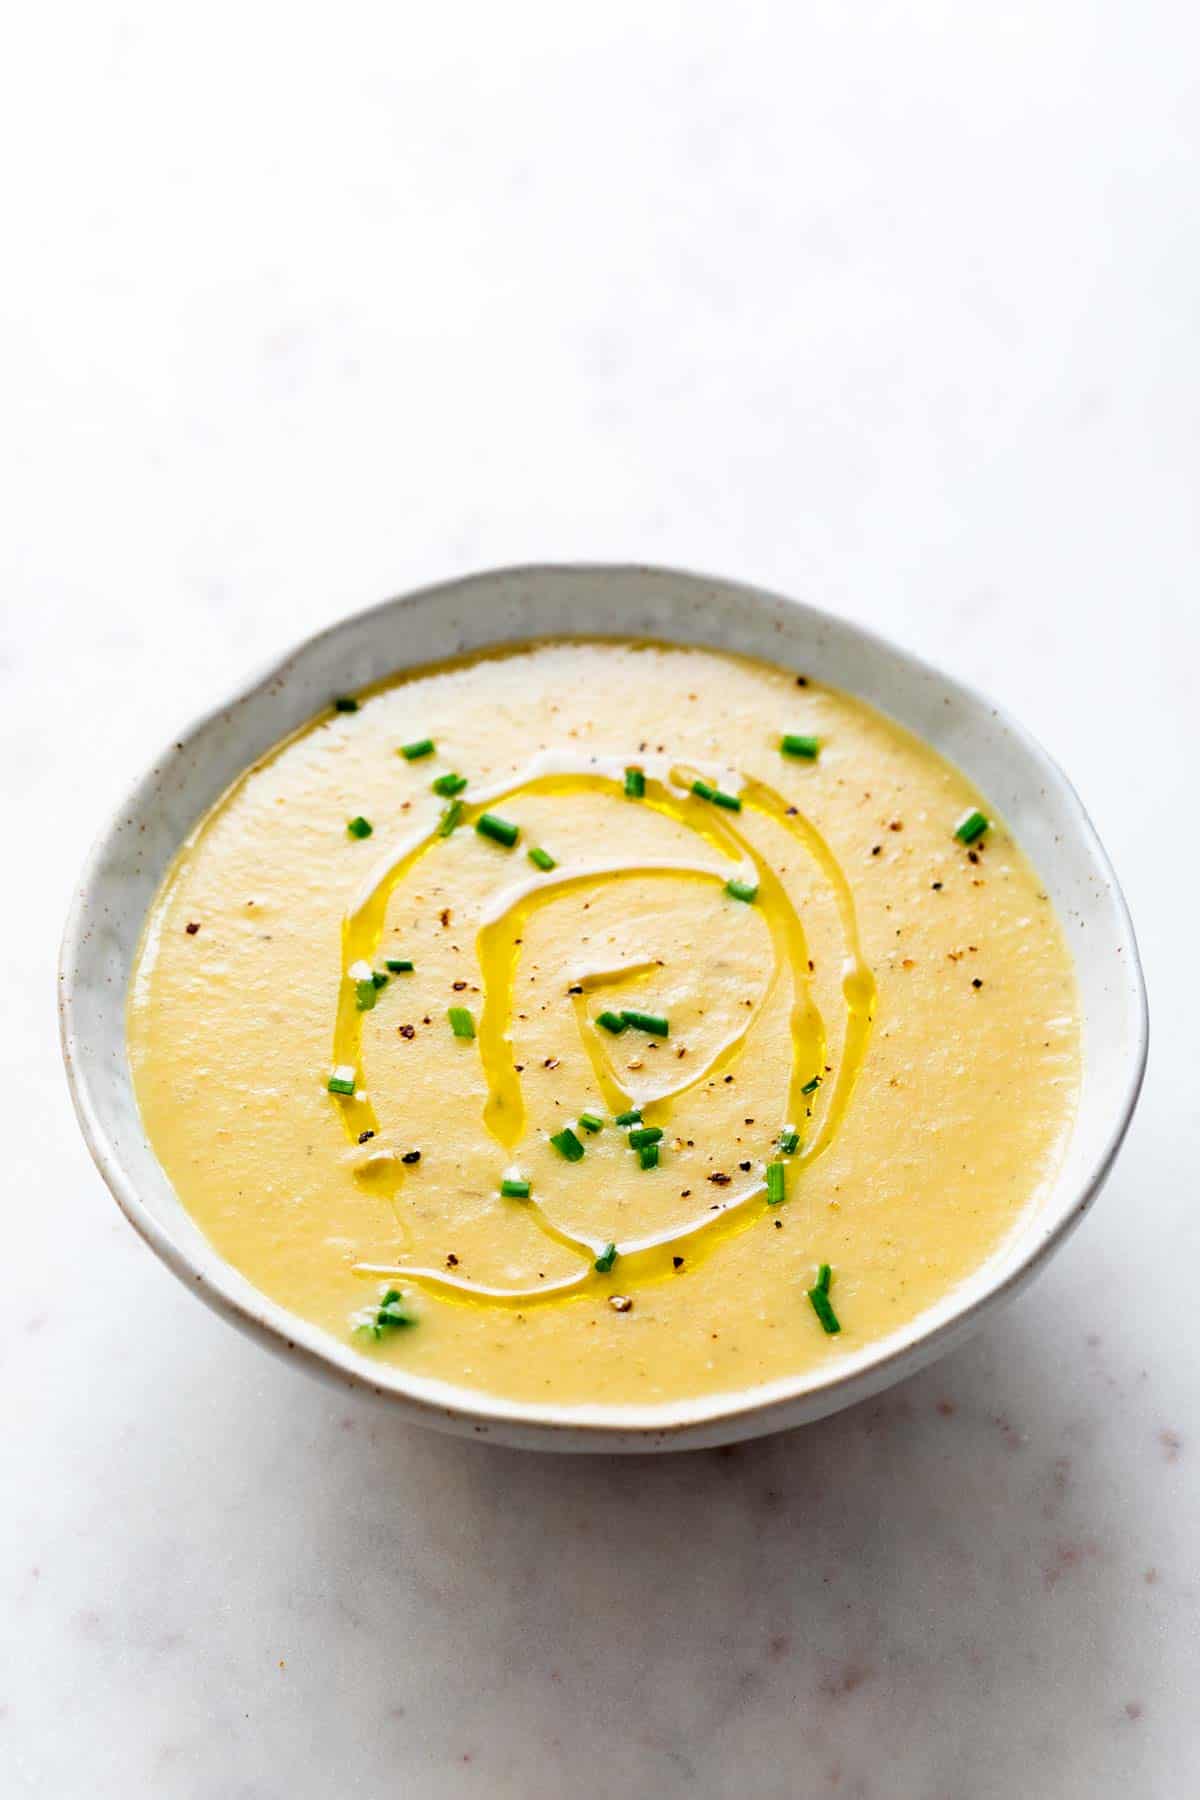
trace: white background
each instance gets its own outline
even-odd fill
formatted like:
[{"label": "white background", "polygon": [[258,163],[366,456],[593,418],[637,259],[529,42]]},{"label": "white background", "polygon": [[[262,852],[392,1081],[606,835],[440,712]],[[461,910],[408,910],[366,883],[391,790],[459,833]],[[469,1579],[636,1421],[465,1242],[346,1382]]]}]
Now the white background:
[{"label": "white background", "polygon": [[[1199,29],[1185,4],[652,4],[37,6],[11,10],[0,66],[0,677],[3,1234],[0,1260],[0,1793],[304,1800],[311,1796],[820,1795],[955,1800],[1190,1796],[1200,1767],[1196,881]],[[121,1221],[77,1139],[58,1062],[53,1011],[55,945],[78,865],[110,805],[179,723],[309,628],[415,582],[502,561],[564,557],[666,560],[781,587],[870,623],[998,695],[1076,778],[1125,883],[1147,963],[1155,1040],[1145,1101],[1106,1197],[1042,1281],[971,1347],[872,1405],[784,1439],[662,1461],[551,1461],[423,1435],[274,1363],[185,1295]]]}]

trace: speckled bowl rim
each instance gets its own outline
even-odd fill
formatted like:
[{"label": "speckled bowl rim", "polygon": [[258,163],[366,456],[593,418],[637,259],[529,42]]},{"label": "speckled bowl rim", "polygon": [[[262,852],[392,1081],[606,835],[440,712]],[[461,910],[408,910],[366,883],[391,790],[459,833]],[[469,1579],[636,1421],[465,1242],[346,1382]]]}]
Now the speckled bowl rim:
[{"label": "speckled bowl rim", "polygon": [[[1103,1186],[1127,1132],[1141,1090],[1148,1049],[1148,1005],[1132,921],[1114,871],[1081,800],[1066,775],[1024,727],[973,689],[868,629],[815,606],[740,582],[662,566],[564,563],[515,566],[477,572],[425,586],[346,616],[310,636],[176,736],[116,808],[88,856],[65,927],[58,970],[61,1046],[75,1112],[92,1158],[127,1219],[175,1275],[253,1339],[327,1379],[390,1402],[418,1423],[518,1447],[594,1451],[647,1451],[702,1447],[786,1429],[868,1397],[953,1348],[1030,1281],[1077,1225]],[[319,647],[390,621],[405,607],[500,592],[505,583],[573,582],[663,583],[779,611],[780,618],[856,641],[865,654],[886,658],[907,675],[932,681],[956,704],[997,722],[1066,806],[1111,904],[1130,1002],[1120,1102],[1081,1179],[1044,1209],[1038,1234],[980,1293],[958,1291],[889,1338],[832,1369],[657,1407],[562,1407],[507,1401],[479,1391],[410,1376],[400,1367],[375,1363],[251,1288],[208,1242],[180,1244],[144,1198],[100,1118],[98,1095],[114,1079],[131,1085],[127,1059],[116,1075],[81,1038],[78,1026],[79,986],[88,973],[91,917],[105,902],[104,869],[117,838],[158,800],[164,771],[210,724],[257,704],[267,708],[295,665]],[[574,634],[601,637],[649,634],[586,623]],[[531,635],[514,633],[480,641],[479,648]],[[395,663],[395,672],[423,666],[431,659]],[[702,644],[705,639],[667,634],[668,641]]]}]

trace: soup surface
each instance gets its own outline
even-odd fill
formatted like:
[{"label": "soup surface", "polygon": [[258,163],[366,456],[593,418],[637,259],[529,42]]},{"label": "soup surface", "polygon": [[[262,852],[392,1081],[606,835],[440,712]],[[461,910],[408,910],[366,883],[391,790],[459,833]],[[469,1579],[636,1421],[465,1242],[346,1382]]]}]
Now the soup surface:
[{"label": "soup surface", "polygon": [[150,911],[128,1004],[129,1053],[146,1134],[182,1201],[221,1254],[271,1297],[380,1362],[517,1400],[583,1405],[662,1403],[812,1372],[885,1337],[944,1296],[992,1254],[1055,1175],[1072,1122],[1081,1070],[1078,1013],[1071,957],[1034,869],[960,772],[868,705],[789,671],[707,650],[627,642],[549,641],[432,668],[337,704],[247,772],[193,831]]}]

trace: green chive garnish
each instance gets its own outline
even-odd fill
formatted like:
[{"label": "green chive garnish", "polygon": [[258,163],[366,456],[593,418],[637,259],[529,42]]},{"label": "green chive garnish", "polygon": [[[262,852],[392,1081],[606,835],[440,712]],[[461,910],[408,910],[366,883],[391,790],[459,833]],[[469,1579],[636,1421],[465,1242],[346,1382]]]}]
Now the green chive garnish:
[{"label": "green chive garnish", "polygon": [[406,1326],[414,1323],[413,1318],[404,1310],[402,1293],[391,1288],[384,1296],[379,1310],[378,1319],[380,1326]]},{"label": "green chive garnish", "polygon": [[379,1340],[386,1330],[414,1325],[417,1320],[406,1310],[403,1293],[393,1288],[384,1293],[378,1307],[366,1308],[354,1317],[353,1324],[356,1331]]},{"label": "green chive garnish", "polygon": [[634,1108],[616,1116],[615,1122],[618,1126],[627,1127],[631,1125],[638,1124],[642,1121],[642,1110]]},{"label": "green chive garnish", "polygon": [[700,778],[692,783],[691,791],[700,798],[728,810],[739,811],[743,808],[741,800],[738,796],[726,793],[714,787]]},{"label": "green chive garnish", "polygon": [[530,848],[527,853],[529,861],[542,872],[549,872],[558,866],[556,860],[548,851],[540,847]]},{"label": "green chive garnish", "polygon": [[372,978],[355,981],[357,1011],[364,1011],[373,1009],[376,1003],[377,995],[377,986]]},{"label": "green chive garnish", "polygon": [[597,1272],[607,1273],[611,1271],[617,1257],[617,1248],[615,1242],[609,1242],[605,1247],[600,1256],[595,1260],[594,1267]]},{"label": "green chive garnish", "polygon": [[801,1087],[801,1094],[806,1096],[814,1093],[821,1083],[821,1076],[817,1075],[812,1078],[805,1084]]},{"label": "green chive garnish", "polygon": [[389,978],[387,974],[377,970],[372,972],[371,979],[376,989],[380,989],[387,985]]},{"label": "green chive garnish", "polygon": [[528,1199],[531,1192],[531,1185],[528,1180],[519,1178],[506,1177],[501,1180],[500,1187],[500,1193],[502,1197],[521,1199]]},{"label": "green chive garnish", "polygon": [[549,1141],[568,1162],[577,1162],[583,1158],[585,1153],[583,1144],[569,1126],[555,1134],[552,1134]]},{"label": "green chive garnish", "polygon": [[603,1118],[591,1112],[584,1112],[579,1115],[578,1122],[584,1129],[593,1134],[599,1132],[603,1126]]},{"label": "green chive garnish", "polygon": [[971,845],[989,829],[989,820],[977,809],[973,809],[964,815],[955,828],[954,835],[956,839],[966,845]]},{"label": "green chive garnish", "polygon": [[627,767],[624,774],[624,792],[627,797],[642,799],[645,794],[645,776],[643,770],[637,767]]},{"label": "green chive garnish", "polygon": [[327,1088],[330,1093],[352,1097],[356,1090],[356,1072],[353,1065],[339,1065],[334,1067],[327,1083]]},{"label": "green chive garnish", "polygon": [[782,1154],[791,1155],[795,1153],[799,1145],[799,1133],[794,1126],[788,1125],[781,1131],[778,1142],[778,1148]]},{"label": "green chive garnish", "polygon": [[659,1142],[664,1135],[661,1127],[640,1125],[629,1131],[628,1140],[630,1147],[634,1149],[639,1149],[646,1145]]},{"label": "green chive garnish", "polygon": [[820,1268],[816,1285],[807,1291],[807,1296],[826,1334],[835,1336],[842,1328],[829,1298],[829,1288],[831,1273],[828,1265],[823,1264]]},{"label": "green chive garnish", "polygon": [[454,799],[444,810],[441,816],[438,827],[438,835],[444,838],[450,836],[460,822],[463,814],[464,809],[462,800]]},{"label": "green chive garnish", "polygon": [[339,696],[334,699],[333,703],[335,710],[339,713],[356,713],[359,709],[359,701],[351,696]]},{"label": "green chive garnish", "polygon": [[442,774],[434,779],[431,784],[432,791],[440,796],[451,798],[463,791],[468,785],[467,778],[453,772]]},{"label": "green chive garnish", "polygon": [[402,973],[413,972],[414,966],[413,962],[409,959],[390,958],[385,960],[385,968],[392,973]]},{"label": "green chive garnish", "polygon": [[786,1166],[780,1161],[768,1165],[766,1171],[766,1198],[769,1205],[779,1205],[786,1199]]},{"label": "green chive garnish", "polygon": [[347,821],[347,829],[349,834],[358,839],[365,839],[372,834],[373,828],[371,824],[365,817],[359,815]]},{"label": "green chive garnish", "polygon": [[457,1039],[470,1040],[475,1038],[475,1024],[472,1014],[467,1008],[460,1006],[453,1006],[448,1009],[447,1016],[451,1025],[453,1034]]},{"label": "green chive garnish", "polygon": [[758,892],[758,883],[748,883],[732,877],[726,884],[726,891],[732,898],[751,905],[757,898]]},{"label": "green chive garnish", "polygon": [[507,848],[511,848],[517,843],[519,836],[519,826],[491,813],[484,813],[477,819],[475,828],[478,833]]},{"label": "green chive garnish", "polygon": [[658,1166],[659,1160],[659,1144],[655,1142],[642,1145],[638,1151],[640,1167],[644,1170]]},{"label": "green chive garnish", "polygon": [[784,734],[780,741],[780,749],[783,754],[808,760],[816,760],[819,754],[820,740],[815,736],[800,734]]},{"label": "green chive garnish", "polygon": [[620,1016],[626,1024],[655,1036],[665,1037],[669,1035],[668,1020],[663,1016],[632,1009],[622,1009]]},{"label": "green chive garnish", "polygon": [[618,1035],[627,1029],[629,1022],[623,1015],[607,1010],[597,1015],[596,1024],[614,1035]]},{"label": "green chive garnish", "polygon": [[434,753],[435,747],[434,741],[428,737],[402,746],[400,753],[406,760],[412,761],[422,759]]}]

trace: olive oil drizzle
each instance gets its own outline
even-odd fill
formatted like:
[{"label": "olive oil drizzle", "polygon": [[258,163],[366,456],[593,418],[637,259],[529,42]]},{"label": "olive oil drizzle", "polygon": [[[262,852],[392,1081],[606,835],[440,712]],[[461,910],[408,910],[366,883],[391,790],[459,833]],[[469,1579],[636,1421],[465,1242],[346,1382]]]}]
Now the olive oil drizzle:
[{"label": "olive oil drizzle", "polygon": [[[676,1104],[690,1090],[737,1061],[787,969],[791,979],[791,1066],[781,1127],[810,1113],[806,1084],[826,1070],[827,1040],[822,1017],[813,997],[806,934],[791,897],[765,857],[744,837],[733,814],[690,792],[697,772],[653,757],[642,761],[647,783],[640,805],[684,824],[758,885],[758,907],[773,939],[773,962],[766,986],[740,1025],[703,1064],[641,1108],[649,1123],[666,1124]],[[566,865],[550,875],[534,874],[500,891],[480,923],[476,943],[484,999],[476,1039],[488,1091],[482,1123],[501,1145],[511,1149],[521,1139],[527,1114],[511,1045],[512,999],[525,923],[534,912],[574,891],[606,881],[668,877],[725,884],[731,869],[677,860]],[[745,809],[767,816],[798,840],[835,895],[844,947],[842,991],[847,1016],[839,1065],[813,1137],[789,1160],[796,1171],[826,1150],[844,1116],[866,1053],[875,1005],[875,981],[863,957],[850,885],[827,844],[809,820],[765,783],[750,779],[729,783]],[[360,1067],[362,1021],[348,969],[376,956],[391,893],[444,838],[436,826],[405,841],[376,874],[345,920],[333,1050],[334,1063]],[[398,1263],[355,1265],[361,1274],[414,1280],[452,1301],[517,1308],[559,1301],[608,1281],[592,1267],[608,1240],[569,1232],[550,1217],[536,1197],[520,1203],[549,1239],[587,1259],[576,1274],[521,1289],[501,1288],[436,1269]],[[693,1263],[765,1210],[765,1179],[760,1176],[683,1225],[617,1244],[621,1285],[667,1278],[682,1244]],[[515,778],[464,801],[460,827],[467,827],[492,806],[530,794],[624,793],[624,759],[593,763],[562,753],[546,753]],[[632,1104],[589,1013],[589,998],[611,984],[644,978],[657,964],[637,961],[577,974],[569,999],[601,1093],[614,1115]],[[350,1139],[380,1129],[370,1092],[362,1087],[339,1103]],[[404,1172],[396,1160],[387,1167],[386,1190],[393,1201]]]}]

